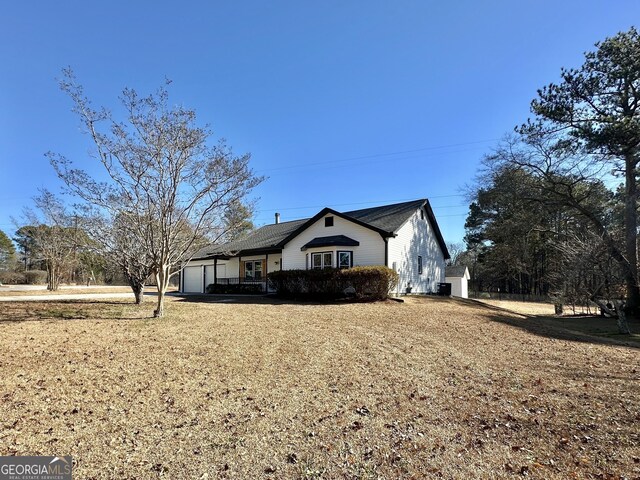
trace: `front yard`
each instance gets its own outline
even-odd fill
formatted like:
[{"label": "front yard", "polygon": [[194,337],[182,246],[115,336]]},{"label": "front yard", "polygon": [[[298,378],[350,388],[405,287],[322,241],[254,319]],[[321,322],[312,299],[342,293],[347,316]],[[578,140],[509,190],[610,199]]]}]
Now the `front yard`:
[{"label": "front yard", "polygon": [[529,319],[493,307],[447,299],[427,298],[395,303],[316,305],[258,301],[254,303],[198,303],[171,299],[165,320],[145,318],[153,308],[148,304],[140,309],[123,301],[3,303],[0,315],[0,454],[74,455],[75,478],[425,478],[513,478],[526,475],[532,478],[640,478],[640,349],[601,343],[590,337],[576,340],[546,324],[521,328]]}]

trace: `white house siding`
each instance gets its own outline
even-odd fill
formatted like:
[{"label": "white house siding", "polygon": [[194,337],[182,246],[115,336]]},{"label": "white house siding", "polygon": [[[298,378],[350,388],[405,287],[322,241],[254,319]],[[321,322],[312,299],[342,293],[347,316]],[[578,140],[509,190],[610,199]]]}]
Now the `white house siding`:
[{"label": "white house siding", "polygon": [[[326,214],[334,217],[334,225],[330,227],[325,227],[325,217],[321,218],[285,245],[282,255],[283,269],[287,270],[294,269],[307,269],[306,255],[312,252],[333,252],[333,262],[335,267],[336,251],[353,251],[353,266],[384,265],[385,261],[384,250],[384,241],[380,234],[372,230],[332,214]],[[344,235],[359,242],[360,246],[343,246],[315,248],[301,251],[302,246],[317,237],[335,236],[336,235]]]},{"label": "white house siding", "polygon": [[[412,293],[429,293],[437,291],[437,284],[444,281],[445,267],[445,258],[436,238],[433,228],[425,214],[423,220],[418,209],[415,214],[399,229],[396,237],[388,239],[388,266],[393,268],[394,264],[399,275],[398,293],[404,293],[409,284],[412,288]],[[423,267],[422,274],[418,274],[418,256],[422,256]]]}]

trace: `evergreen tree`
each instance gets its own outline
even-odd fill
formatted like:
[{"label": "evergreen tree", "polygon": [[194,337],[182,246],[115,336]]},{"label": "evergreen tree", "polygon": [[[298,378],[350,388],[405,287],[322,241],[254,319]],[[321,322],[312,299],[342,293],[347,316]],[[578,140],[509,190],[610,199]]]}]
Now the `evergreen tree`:
[{"label": "evergreen tree", "polygon": [[0,230],[0,270],[7,270],[11,268],[15,260],[15,248],[10,238],[6,235],[4,231]]}]

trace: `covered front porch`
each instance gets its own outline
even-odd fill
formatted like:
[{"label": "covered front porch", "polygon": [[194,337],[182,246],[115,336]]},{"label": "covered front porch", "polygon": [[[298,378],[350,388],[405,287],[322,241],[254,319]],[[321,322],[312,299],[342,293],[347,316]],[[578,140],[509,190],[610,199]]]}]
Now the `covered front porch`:
[{"label": "covered front porch", "polygon": [[278,252],[267,252],[259,254],[231,255],[217,255],[203,261],[198,266],[187,266],[183,268],[181,278],[180,291],[187,293],[244,293],[268,293],[267,274],[282,268],[282,253]]}]

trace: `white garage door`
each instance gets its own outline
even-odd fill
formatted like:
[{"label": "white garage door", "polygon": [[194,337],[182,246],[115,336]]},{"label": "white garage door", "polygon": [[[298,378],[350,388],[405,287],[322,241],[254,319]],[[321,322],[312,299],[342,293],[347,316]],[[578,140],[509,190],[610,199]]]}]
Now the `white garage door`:
[{"label": "white garage door", "polygon": [[185,267],[183,270],[183,274],[184,278],[183,283],[183,291],[187,293],[202,293],[202,287],[201,266],[194,266],[192,267]]}]

